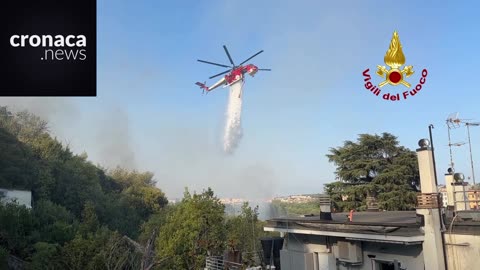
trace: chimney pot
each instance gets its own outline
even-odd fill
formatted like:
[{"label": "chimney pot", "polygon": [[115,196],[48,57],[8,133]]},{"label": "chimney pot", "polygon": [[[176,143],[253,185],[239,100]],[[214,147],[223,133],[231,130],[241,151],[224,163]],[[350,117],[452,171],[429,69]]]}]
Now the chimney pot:
[{"label": "chimney pot", "polygon": [[320,214],[320,219],[323,220],[332,220],[331,213],[331,200],[329,196],[327,195],[321,195],[319,196]]},{"label": "chimney pot", "polygon": [[419,140],[418,144],[422,149],[427,148],[430,146],[430,141],[427,139],[423,139]]}]

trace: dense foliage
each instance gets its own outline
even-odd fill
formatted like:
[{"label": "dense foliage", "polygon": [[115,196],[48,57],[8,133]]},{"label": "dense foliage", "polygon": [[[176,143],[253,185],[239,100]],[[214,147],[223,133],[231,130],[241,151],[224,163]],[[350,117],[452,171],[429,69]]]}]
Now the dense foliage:
[{"label": "dense foliage", "polygon": [[224,225],[224,206],[214,195],[212,190],[209,189],[200,194],[190,194],[186,191],[182,202],[175,208],[167,218],[167,221],[160,231],[157,243],[159,257],[165,260],[165,264],[169,266],[168,269],[200,269],[204,265],[207,254],[217,255],[222,253],[224,247],[226,232]]},{"label": "dense foliage", "polygon": [[[12,113],[5,107],[0,107],[0,188],[32,191],[33,209],[10,203],[0,203],[0,269],[5,269],[8,258],[16,258],[24,261],[28,269],[198,269],[203,266],[207,255],[222,255],[229,239],[237,239],[236,244],[245,251],[249,246],[242,241],[253,241],[258,239],[241,239],[230,220],[225,218],[224,207],[209,188],[201,194],[190,194],[187,190],[181,203],[169,205],[164,193],[156,185],[152,173],[132,171],[121,168],[106,170],[91,163],[86,154],[76,155],[49,134],[47,122],[27,112]],[[239,226],[253,221],[257,238],[262,235],[259,231],[261,227],[256,211],[245,205],[242,216],[235,219]]]},{"label": "dense foliage", "polygon": [[390,210],[406,210],[413,209],[415,204],[416,192],[412,183],[419,183],[418,165],[415,152],[399,145],[397,138],[388,132],[381,135],[360,134],[357,142],[346,141],[342,147],[331,148],[327,158],[337,166],[336,175],[339,180],[325,185],[326,192],[331,196],[337,211],[365,210],[367,196],[376,197],[379,209]]},{"label": "dense foliage", "polygon": [[[139,261],[136,255],[132,257],[131,245],[121,239],[123,235],[135,240],[141,232],[141,225],[145,223],[153,213],[158,213],[165,207],[167,201],[162,191],[156,187],[151,173],[142,173],[118,168],[111,171],[107,171],[92,164],[85,154],[76,155],[58,141],[49,135],[47,122],[27,112],[12,113],[5,107],[0,107],[0,188],[27,190],[32,191],[33,203],[33,210],[13,204],[0,204],[0,246],[10,254],[29,262],[29,269],[45,269],[46,265],[51,269],[111,269],[110,264],[115,264],[117,268],[123,265],[126,270]],[[118,261],[118,257],[130,258]]]},{"label": "dense foliage", "polygon": [[227,239],[227,250],[235,252],[236,251],[248,251],[241,254],[243,255],[242,259],[245,265],[254,265],[255,256],[260,256],[258,252],[262,249],[257,239],[272,235],[272,233],[265,232],[263,228],[266,222],[258,220],[258,206],[252,209],[246,201],[242,206],[240,215],[234,216],[228,216],[226,220],[226,227],[228,232]]},{"label": "dense foliage", "polygon": [[273,200],[271,204],[271,208],[274,208],[275,213],[282,213],[281,216],[293,216],[312,215],[310,214],[318,215],[320,210],[319,201],[301,202],[283,202],[279,200]]}]

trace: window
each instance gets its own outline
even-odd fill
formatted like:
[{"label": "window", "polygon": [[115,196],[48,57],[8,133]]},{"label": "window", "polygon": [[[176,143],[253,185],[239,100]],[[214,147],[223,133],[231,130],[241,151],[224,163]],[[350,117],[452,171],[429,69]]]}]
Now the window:
[{"label": "window", "polygon": [[375,266],[374,270],[406,270],[405,268],[401,268],[401,264],[397,260],[391,261],[375,260]]},{"label": "window", "polygon": [[377,261],[375,270],[396,270],[394,264],[391,262],[378,262]]}]

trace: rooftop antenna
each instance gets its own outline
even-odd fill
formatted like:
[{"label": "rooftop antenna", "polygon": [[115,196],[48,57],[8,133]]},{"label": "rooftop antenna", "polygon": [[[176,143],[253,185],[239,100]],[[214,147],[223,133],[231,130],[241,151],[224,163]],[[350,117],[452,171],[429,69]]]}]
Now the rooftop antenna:
[{"label": "rooftop antenna", "polygon": [[466,143],[452,143],[451,140],[451,129],[455,129],[461,126],[462,120],[471,120],[469,119],[459,119],[458,116],[459,114],[460,113],[456,112],[451,114],[447,117],[446,122],[448,129],[448,138],[449,144],[448,142],[450,157],[450,166],[454,171],[454,166],[452,150],[452,146],[461,146],[465,144]]},{"label": "rooftop antenna", "polygon": [[456,143],[452,143],[448,145],[451,146],[458,146],[456,147],[462,146],[466,144],[465,142],[458,142]]}]

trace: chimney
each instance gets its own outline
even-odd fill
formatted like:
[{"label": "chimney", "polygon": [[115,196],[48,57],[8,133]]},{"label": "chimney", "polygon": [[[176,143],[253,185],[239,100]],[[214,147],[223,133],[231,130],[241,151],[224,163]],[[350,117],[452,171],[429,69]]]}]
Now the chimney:
[{"label": "chimney", "polygon": [[445,270],[446,267],[444,251],[443,236],[441,230],[442,226],[442,222],[439,209],[440,211],[441,204],[439,200],[440,198],[435,181],[435,173],[434,169],[432,148],[430,146],[430,141],[426,139],[422,139],[418,143],[420,147],[417,151],[418,164],[420,177],[421,194],[417,195],[417,203],[416,214],[424,217],[424,232],[423,253],[425,265],[425,269],[432,269]]},{"label": "chimney", "polygon": [[457,211],[470,210],[470,205],[468,201],[468,197],[466,187],[467,182],[464,182],[464,175],[461,173],[454,173],[452,177],[452,181],[450,185],[452,186],[453,194],[453,200],[452,204],[453,204],[454,211]]},{"label": "chimney", "polygon": [[420,147],[417,151],[417,155],[419,168],[420,180],[421,189],[422,193],[437,193],[437,187],[435,183],[435,175],[433,163],[433,155],[432,150],[430,146],[430,142],[426,139],[423,139],[418,142]]},{"label": "chimney", "polygon": [[323,195],[323,194],[319,196],[320,214],[320,220],[332,220],[331,211],[331,200],[329,196],[327,195]]}]

